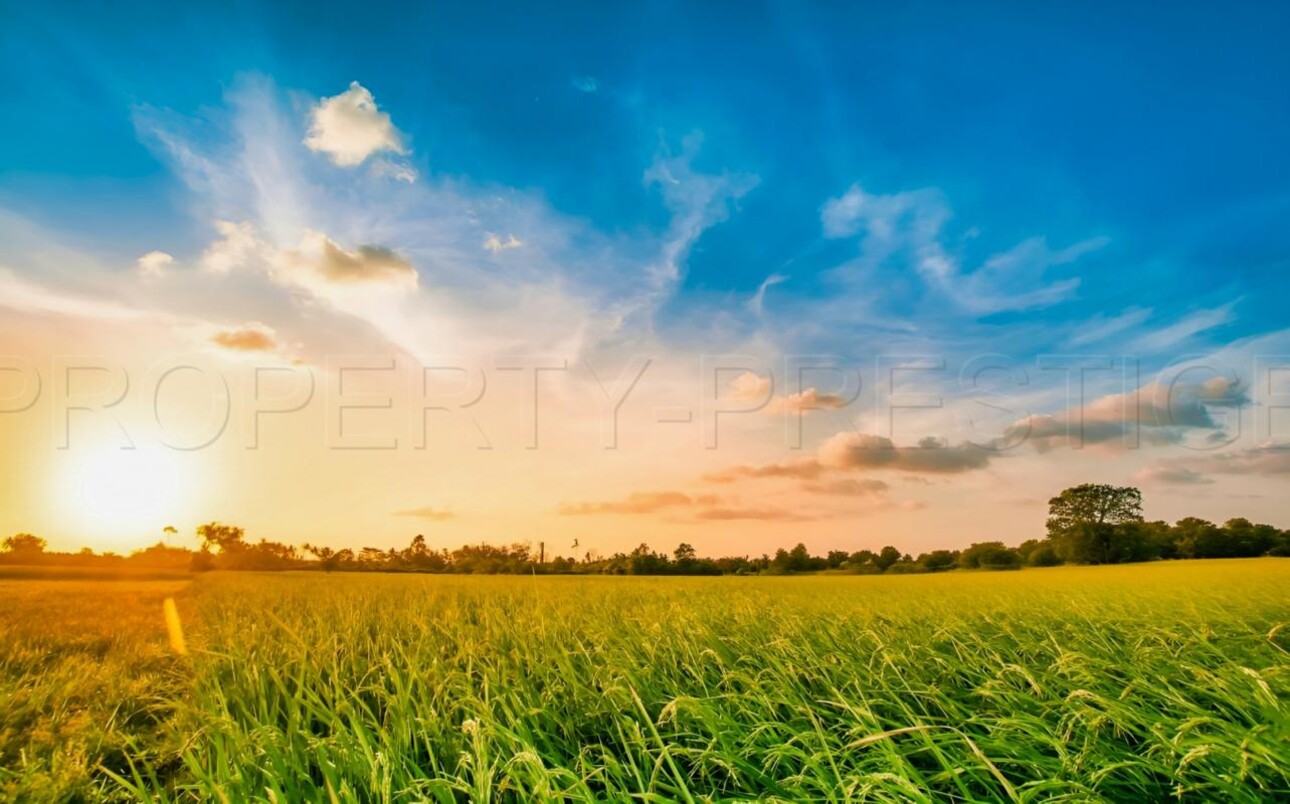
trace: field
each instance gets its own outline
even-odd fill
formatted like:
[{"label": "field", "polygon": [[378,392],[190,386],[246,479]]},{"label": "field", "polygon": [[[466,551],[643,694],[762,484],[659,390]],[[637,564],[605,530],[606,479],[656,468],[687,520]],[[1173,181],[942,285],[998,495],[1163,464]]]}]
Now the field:
[{"label": "field", "polygon": [[[98,800],[443,801],[780,799],[785,800],[1286,800],[1290,790],[1290,560],[1258,559],[897,577],[682,578],[492,577],[212,573],[191,580],[0,579],[0,798],[11,800]],[[173,595],[184,624],[189,653],[177,656],[167,639],[161,603]]]}]

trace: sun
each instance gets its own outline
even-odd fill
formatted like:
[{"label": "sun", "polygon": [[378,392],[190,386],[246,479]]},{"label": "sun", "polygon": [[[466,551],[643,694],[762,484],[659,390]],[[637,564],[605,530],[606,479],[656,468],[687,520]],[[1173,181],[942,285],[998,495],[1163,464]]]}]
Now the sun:
[{"label": "sun", "polygon": [[107,549],[141,546],[159,537],[161,529],[179,517],[190,500],[191,483],[184,465],[173,451],[162,449],[142,449],[128,450],[101,448],[80,452],[73,450],[67,454],[59,475],[54,502],[67,528],[83,534],[83,538]]}]

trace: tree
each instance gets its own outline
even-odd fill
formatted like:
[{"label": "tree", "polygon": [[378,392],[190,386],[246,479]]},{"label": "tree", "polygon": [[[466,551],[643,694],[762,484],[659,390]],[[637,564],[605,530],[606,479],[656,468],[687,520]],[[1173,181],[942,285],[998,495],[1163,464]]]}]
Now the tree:
[{"label": "tree", "polygon": [[880,570],[884,572],[901,559],[902,555],[898,549],[890,545],[882,548],[878,555],[874,558],[873,562]]},{"label": "tree", "polygon": [[198,526],[195,533],[202,542],[204,551],[217,548],[222,552],[233,551],[244,547],[245,532],[242,528],[222,524],[215,521]]},{"label": "tree", "polygon": [[45,540],[29,533],[19,533],[5,539],[4,544],[7,551],[16,557],[32,558],[41,556],[44,552],[47,544]]},{"label": "tree", "polygon": [[919,563],[926,570],[930,572],[942,571],[952,569],[956,564],[958,557],[955,551],[945,550],[934,550],[919,557]]},{"label": "tree", "polygon": [[1066,560],[1081,563],[1111,563],[1125,559],[1125,545],[1121,543],[1127,534],[1126,524],[1143,522],[1141,493],[1137,488],[1094,484],[1083,484],[1063,491],[1049,501],[1048,534],[1060,556]]},{"label": "tree", "polygon": [[320,566],[324,572],[330,572],[334,570],[339,562],[338,554],[332,548],[325,546],[317,546],[307,543],[301,546],[307,552],[314,556],[318,561]]},{"label": "tree", "polygon": [[992,541],[973,544],[961,552],[959,558],[959,566],[970,569],[1008,569],[1019,566],[1021,562],[1019,552],[998,541]]}]

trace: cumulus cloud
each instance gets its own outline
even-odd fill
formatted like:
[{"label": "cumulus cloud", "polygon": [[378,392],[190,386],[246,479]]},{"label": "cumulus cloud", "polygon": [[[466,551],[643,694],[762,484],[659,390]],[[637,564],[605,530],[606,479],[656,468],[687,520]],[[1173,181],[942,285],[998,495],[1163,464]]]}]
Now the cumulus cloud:
[{"label": "cumulus cloud", "polygon": [[724,397],[727,401],[762,405],[761,410],[770,414],[793,413],[804,413],[814,410],[839,409],[848,406],[852,400],[836,394],[821,392],[813,387],[788,395],[772,396],[773,380],[747,370],[737,376],[728,385]]},{"label": "cumulus cloud", "polygon": [[786,412],[791,413],[803,413],[814,410],[837,409],[846,407],[851,400],[836,394],[823,393],[812,387],[800,392],[774,398],[767,407],[768,411],[774,413]]},{"label": "cumulus cloud", "polygon": [[451,509],[430,506],[418,507],[420,508],[407,509],[394,512],[395,516],[416,518],[431,521],[443,521],[454,519],[456,515]]},{"label": "cumulus cloud", "polygon": [[484,240],[483,247],[487,250],[495,255],[507,250],[518,248],[523,246],[523,242],[513,234],[509,234],[505,240],[496,234],[488,231]]},{"label": "cumulus cloud", "polygon": [[680,492],[671,491],[667,492],[638,492],[630,494],[626,499],[617,501],[563,504],[558,508],[559,515],[570,516],[606,514],[646,514],[668,509],[692,506],[696,504],[709,505],[716,502],[716,498],[709,495],[694,497]]},{"label": "cumulus cloud", "polygon": [[289,272],[298,271],[330,284],[343,285],[377,283],[416,288],[419,276],[412,264],[389,248],[371,245],[361,245],[353,250],[345,249],[320,232],[306,232],[301,248],[285,253],[285,264]]},{"label": "cumulus cloud", "polygon": [[345,92],[338,95],[321,99],[311,110],[311,125],[304,143],[311,150],[326,154],[337,166],[350,167],[359,165],[375,154],[386,151],[401,154],[406,153],[400,132],[395,128],[388,113],[379,110],[371,92],[354,80]]},{"label": "cumulus cloud", "polygon": [[236,222],[218,219],[214,224],[219,237],[208,246],[200,258],[200,263],[205,270],[218,274],[228,274],[234,270],[253,265],[262,260],[270,250],[268,245],[261,241],[254,225],[248,222]]},{"label": "cumulus cloud", "polygon": [[167,270],[175,261],[173,255],[160,251],[151,251],[138,258],[136,265],[139,275],[145,279],[154,280],[162,278],[167,274]]},{"label": "cumulus cloud", "polygon": [[262,270],[279,283],[299,286],[315,290],[328,286],[385,285],[414,290],[418,284],[418,274],[412,264],[390,248],[373,245],[361,245],[348,250],[321,232],[306,230],[298,246],[293,249],[280,249],[261,237],[255,226],[248,222],[216,221],[216,228],[220,236],[204,252],[200,262],[207,270],[219,274],[226,274],[236,270]]},{"label": "cumulus cloud", "polygon": [[924,438],[914,447],[897,447],[890,438],[863,433],[845,432],[836,435],[822,443],[818,450],[819,461],[823,467],[840,470],[881,469],[928,474],[958,473],[984,468],[988,463],[992,453],[987,450],[968,443],[947,447],[935,438]]},{"label": "cumulus cloud", "polygon": [[1027,440],[1041,453],[1058,447],[1083,444],[1134,445],[1139,437],[1146,443],[1155,445],[1179,443],[1189,430],[1206,430],[1221,435],[1222,426],[1212,415],[1211,408],[1237,407],[1250,401],[1239,381],[1221,377],[1211,377],[1202,382],[1150,382],[1130,392],[1099,397],[1081,408],[1074,408],[1052,414],[1037,414],[1020,419],[1005,430],[1002,441],[1014,445]]},{"label": "cumulus cloud", "polygon": [[250,352],[265,352],[277,350],[278,346],[276,335],[272,329],[257,323],[249,323],[237,328],[217,331],[209,338],[213,343],[223,348],[235,351]]},{"label": "cumulus cloud", "polygon": [[727,400],[733,401],[755,403],[766,403],[773,385],[771,378],[761,376],[753,372],[746,372],[740,374],[730,381],[725,396]]}]

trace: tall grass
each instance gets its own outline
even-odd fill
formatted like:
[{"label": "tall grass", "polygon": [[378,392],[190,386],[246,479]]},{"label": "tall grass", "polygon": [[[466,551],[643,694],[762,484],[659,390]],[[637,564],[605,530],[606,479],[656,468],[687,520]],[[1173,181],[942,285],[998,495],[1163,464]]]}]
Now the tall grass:
[{"label": "tall grass", "polygon": [[[908,577],[727,578],[530,578],[352,575],[214,575],[201,578],[178,600],[191,655],[171,660],[187,674],[183,690],[166,693],[174,708],[165,735],[140,739],[134,762],[98,775],[100,792],[141,799],[526,801],[537,799],[684,801],[759,797],[789,800],[1264,800],[1290,797],[1290,562],[1251,560]],[[157,605],[158,640],[166,639]]]}]

